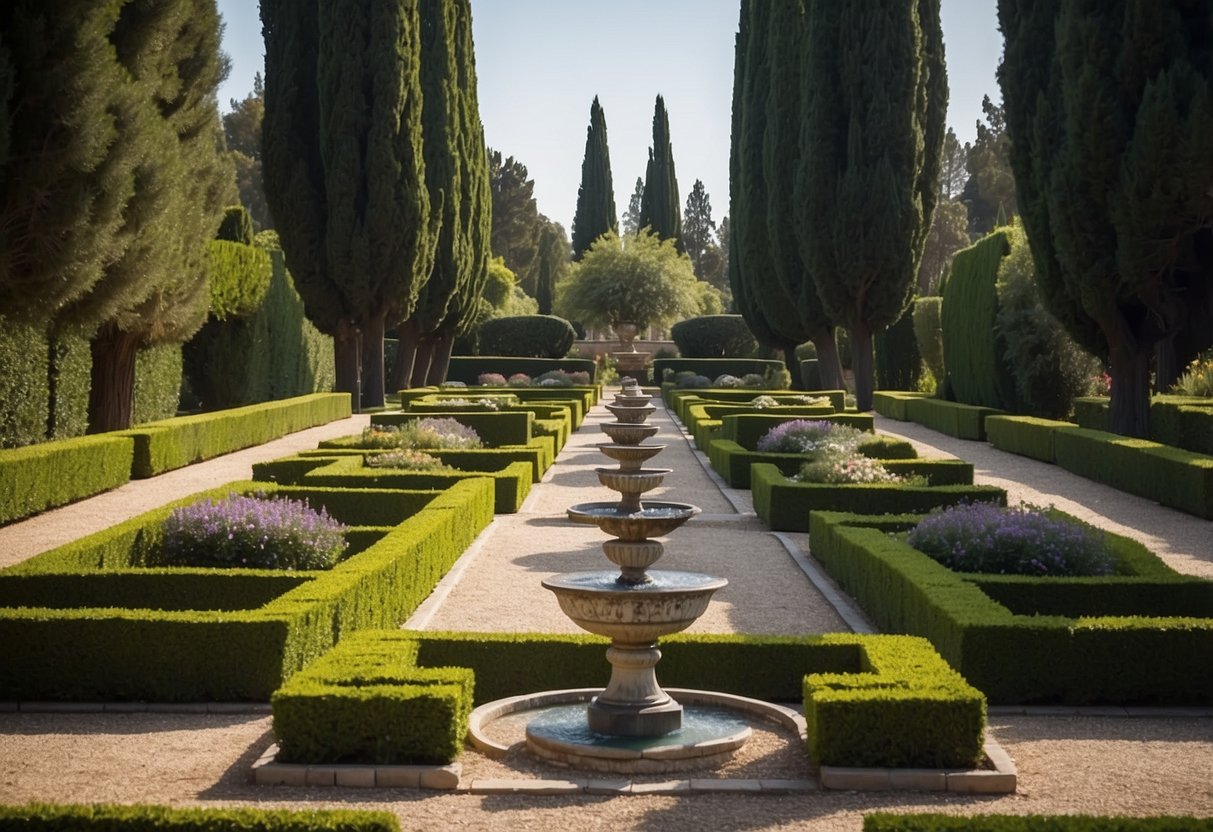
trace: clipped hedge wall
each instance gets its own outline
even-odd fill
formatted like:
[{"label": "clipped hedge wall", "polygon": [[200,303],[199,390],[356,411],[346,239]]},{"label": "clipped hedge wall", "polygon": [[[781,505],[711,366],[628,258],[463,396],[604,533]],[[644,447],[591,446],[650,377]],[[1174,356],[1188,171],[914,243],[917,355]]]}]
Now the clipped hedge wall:
[{"label": "clipped hedge wall", "polygon": [[927,397],[931,394],[905,391],[873,391],[873,405],[876,412],[882,416],[900,421],[911,421],[908,411],[907,402],[912,399]]},{"label": "clipped hedge wall", "polygon": [[227,239],[215,239],[208,244],[208,284],[210,288],[210,314],[220,320],[248,315],[261,305],[268,291],[273,270],[269,252],[246,242],[240,242]]},{"label": "clipped hedge wall", "polygon": [[751,356],[758,347],[757,341],[742,316],[738,314],[722,314],[701,316],[680,321],[671,326],[670,335],[682,358],[738,358]]},{"label": "clipped hedge wall", "polygon": [[790,481],[776,465],[756,462],[751,469],[751,486],[755,512],[774,531],[809,531],[811,514],[823,511],[869,514],[895,514],[927,511],[968,502],[986,502],[1005,505],[1007,497],[1004,489],[992,486],[972,485],[936,485],[920,486],[874,483],[850,484],[807,483]]},{"label": "clipped hedge wall", "polygon": [[489,319],[479,326],[479,348],[484,354],[492,356],[527,357],[546,359],[562,359],[567,355],[576,338],[573,327],[566,319],[552,315],[521,315]]},{"label": "clipped hedge wall", "polygon": [[483,355],[473,356],[456,356],[451,357],[447,373],[446,380],[462,382],[470,386],[476,385],[480,375],[487,373],[498,373],[506,377],[519,373],[523,373],[533,378],[547,372],[559,369],[568,372],[587,372],[593,382],[596,378],[596,364],[592,359],[570,358],[545,358]]},{"label": "clipped hedge wall", "polygon": [[181,808],[152,805],[60,805],[36,804],[0,806],[0,827],[11,832],[55,832],[68,829],[83,832],[400,832],[396,816],[388,812],[357,810],[321,810],[311,809],[299,811],[241,808]]},{"label": "clipped hedge wall", "polygon": [[[514,695],[543,690],[601,686],[609,674],[605,639],[584,635],[363,631],[344,641],[320,662],[298,676],[274,700],[276,734],[291,733],[292,759],[309,762],[343,758],[374,759],[384,747],[403,752],[398,759],[434,760],[457,751],[471,706]],[[925,640],[906,636],[765,636],[680,634],[662,640],[661,682],[665,686],[708,689],[772,701],[804,699],[811,757],[822,765],[898,765],[968,767],[980,757],[985,717],[984,698],[945,664]],[[474,686],[455,670],[471,669]],[[391,721],[392,735],[373,719]],[[447,714],[441,727],[426,721]],[[363,697],[356,692],[364,687],[374,691]]]},{"label": "clipped hedge wall", "polygon": [[939,295],[914,299],[912,310],[912,320],[917,350],[925,365],[931,373],[937,385],[942,385],[946,375],[943,352],[943,342],[941,316],[943,299]]},{"label": "clipped hedge wall", "polygon": [[[752,450],[756,448],[758,440],[779,424],[797,420],[801,417],[778,415],[768,415],[764,413],[751,413],[723,416],[719,437],[733,441],[745,448]],[[851,427],[870,433],[874,433],[874,417],[869,413],[836,413],[828,416],[812,417],[812,421],[826,421]]]},{"label": "clipped hedge wall", "polygon": [[[1173,395],[1156,395],[1151,398],[1149,413],[1149,438],[1155,442],[1199,453],[1213,455],[1213,399]],[[1080,427],[1108,432],[1111,428],[1108,397],[1082,397],[1074,399],[1075,420]]]},{"label": "clipped hedge wall", "polygon": [[182,346],[178,344],[163,344],[140,349],[137,354],[131,424],[137,426],[174,417],[178,413],[183,374]]},{"label": "clipped hedge wall", "polygon": [[690,419],[688,407],[695,404],[722,404],[749,405],[757,395],[769,396],[781,402],[786,402],[790,405],[801,396],[823,397],[828,399],[834,411],[840,413],[845,412],[845,400],[846,392],[842,390],[826,390],[802,392],[795,392],[784,390],[710,388],[702,389],[678,389],[668,385],[662,385],[662,396],[667,406],[682,423],[689,424]]},{"label": "clipped hedge wall", "polygon": [[1056,463],[1054,437],[1057,429],[1073,427],[1072,423],[1026,416],[992,415],[987,417],[984,423],[988,441],[997,449],[1051,463]]},{"label": "clipped hedge wall", "polygon": [[134,442],[130,437],[118,435],[100,435],[60,440],[22,448],[0,450],[0,481],[5,485],[0,491],[0,524],[7,523],[114,488],[129,481],[134,455]]},{"label": "clipped hedge wall", "polygon": [[[90,607],[0,607],[0,643],[7,644],[4,663],[0,663],[0,699],[29,700],[265,701],[288,678],[354,630],[393,627],[403,623],[492,517],[493,488],[487,478],[464,479],[444,491],[325,489],[242,482],[194,495],[0,571],[0,581],[39,581],[42,594],[97,599]],[[196,577],[198,569],[147,569],[140,566],[159,543],[163,521],[174,507],[235,491],[287,495],[324,508],[346,525],[391,527],[380,538],[326,572],[302,572],[288,579],[248,569]],[[91,585],[98,581],[132,581],[143,588],[144,603],[129,608],[106,602]],[[155,609],[157,596],[183,597],[191,586],[220,600],[187,609]],[[224,583],[243,587],[229,592],[248,603],[268,594],[269,602],[247,609],[226,609]],[[305,579],[291,589],[282,584],[299,578]],[[154,576],[165,577],[162,590]]]},{"label": "clipped hedge wall", "polygon": [[1076,815],[982,815],[964,816],[933,814],[897,814],[876,813],[864,815],[862,832],[1213,832],[1213,818],[1197,818],[1189,816],[1163,816],[1141,817]]},{"label": "clipped hedge wall", "polygon": [[876,386],[881,389],[913,391],[917,389],[923,363],[916,339],[913,318],[913,306],[910,306],[895,323],[874,336]]},{"label": "clipped hedge wall", "polygon": [[475,430],[487,447],[497,447],[513,445],[526,445],[532,440],[535,417],[532,412],[509,412],[505,411],[479,412],[455,408],[444,411],[418,413],[410,411],[390,411],[371,415],[371,424],[382,426],[400,426],[423,419],[449,418]]},{"label": "clipped hedge wall", "polygon": [[931,429],[957,438],[981,441],[986,439],[984,421],[987,416],[1000,414],[1003,412],[991,408],[957,403],[923,396],[904,398],[905,412],[908,419]]},{"label": "clipped hedge wall", "polygon": [[1011,409],[1014,403],[1014,380],[1002,360],[995,327],[998,309],[996,281],[1001,260],[1010,253],[1010,244],[1006,231],[995,231],[968,248],[956,253],[948,280],[944,288],[941,313],[943,359],[951,392],[957,402],[997,409]]},{"label": "clipped hedge wall", "polygon": [[[810,545],[815,556],[842,588],[852,595],[881,629],[928,637],[943,657],[995,704],[1039,703],[1092,704],[1208,704],[1213,701],[1213,676],[1205,672],[1213,658],[1213,610],[1208,582],[1176,573],[1133,540],[1105,532],[1118,558],[1117,574],[1108,577],[1072,579],[969,575],[951,571],[893,535],[917,524],[920,516],[878,516],[813,512]],[[1185,612],[1204,610],[1203,616],[1156,616],[1171,594]]]},{"label": "clipped hedge wall", "polygon": [[[949,485],[972,484],[973,468],[971,463],[953,459],[914,459],[915,451],[910,443],[898,440],[890,440],[861,445],[859,450],[863,455],[879,460],[890,472],[902,476],[926,476],[931,485]],[[733,488],[751,489],[751,466],[756,463],[774,464],[787,478],[797,474],[805,461],[805,455],[794,453],[768,453],[749,450],[730,440],[712,439],[708,447],[709,460],[714,470]]]}]

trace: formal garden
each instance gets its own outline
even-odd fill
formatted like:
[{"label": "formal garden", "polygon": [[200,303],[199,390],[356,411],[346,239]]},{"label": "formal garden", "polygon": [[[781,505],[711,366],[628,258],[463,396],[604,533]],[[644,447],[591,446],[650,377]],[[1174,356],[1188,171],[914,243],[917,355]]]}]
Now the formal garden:
[{"label": "formal garden", "polygon": [[817,829],[853,832],[1184,832],[1213,829],[1213,181],[1210,21],[1195,3],[998,2],[1001,104],[985,101],[976,143],[962,146],[946,123],[949,89],[939,2],[740,2],[734,55],[728,217],[716,224],[701,180],[681,206],[666,98],[656,95],[647,170],[623,218],[616,213],[603,105],[593,98],[572,232],[539,212],[526,165],[487,146],[478,98],[471,0],[259,4],[266,67],[252,95],[221,115],[216,92],[229,64],[216,0],[14,1],[0,15],[0,829],[389,830],[418,828]]}]

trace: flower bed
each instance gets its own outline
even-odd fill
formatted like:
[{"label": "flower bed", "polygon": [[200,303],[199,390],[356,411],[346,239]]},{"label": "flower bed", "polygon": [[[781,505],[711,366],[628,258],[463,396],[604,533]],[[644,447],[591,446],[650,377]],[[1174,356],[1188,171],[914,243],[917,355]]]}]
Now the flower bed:
[{"label": "flower bed", "polygon": [[1102,533],[1115,558],[1114,574],[1100,577],[1049,577],[963,573],[951,570],[910,546],[901,535],[923,519],[917,515],[879,517],[852,513],[813,512],[810,545],[814,556],[883,630],[926,636],[953,667],[997,704],[1044,703],[1213,704],[1213,676],[1206,671],[1213,660],[1213,582],[1178,574],[1140,544],[1119,535]]}]

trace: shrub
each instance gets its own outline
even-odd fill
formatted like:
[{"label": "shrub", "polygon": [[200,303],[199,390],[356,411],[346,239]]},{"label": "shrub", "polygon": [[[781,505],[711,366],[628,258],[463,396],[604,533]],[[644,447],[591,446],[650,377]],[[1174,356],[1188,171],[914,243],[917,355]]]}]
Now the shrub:
[{"label": "shrub", "polygon": [[361,439],[361,446],[367,448],[424,449],[476,449],[484,446],[476,431],[451,418],[421,418],[396,426],[372,426],[364,429]]},{"label": "shrub", "polygon": [[792,380],[790,371],[785,367],[782,366],[777,368],[769,368],[764,372],[761,386],[767,389],[785,390],[791,387]]},{"label": "shrub", "polygon": [[173,510],[166,520],[159,560],[167,564],[188,566],[278,569],[288,570],[327,569],[335,564],[346,547],[344,535],[346,527],[336,521],[323,509],[315,512],[306,502],[280,498],[233,495],[223,500],[205,500]]},{"label": "shrub", "polygon": [[1052,516],[1045,510],[1029,505],[1007,508],[984,504],[954,506],[925,518],[908,534],[907,543],[954,571],[1041,576],[1083,576],[1106,575],[1113,571],[1114,561],[1101,533],[1084,524]]},{"label": "shrub", "polygon": [[1172,392],[1179,394],[1196,397],[1213,397],[1213,349],[1204,352],[1189,364],[1184,373],[1174,387]]},{"label": "shrub", "polygon": [[[834,455],[826,453],[823,457],[806,462],[801,467],[796,479],[803,482],[830,483],[836,484],[851,483],[885,483],[902,482],[903,478],[891,473],[877,460],[855,453],[844,455]],[[916,484],[923,485],[927,484],[925,477],[918,477]]]},{"label": "shrub", "polygon": [[483,355],[529,357],[544,358],[561,358],[566,355],[576,339],[575,331],[567,319],[551,315],[519,315],[486,320],[479,328],[479,351]]},{"label": "shrub", "polygon": [[679,389],[706,389],[712,387],[712,380],[705,376],[692,373],[689,375],[683,375],[680,373],[675,376],[675,386]]},{"label": "shrub", "polygon": [[942,298],[937,296],[916,299],[913,306],[913,322],[916,345],[925,365],[937,383],[941,383],[945,377],[945,370],[943,354],[943,339],[941,325],[941,314]]},{"label": "shrub", "polygon": [[915,390],[918,386],[923,364],[917,345],[913,319],[913,310],[910,306],[899,319],[885,330],[876,334],[874,339],[875,353],[875,370],[878,389],[889,390]]},{"label": "shrub", "polygon": [[483,373],[478,376],[477,382],[479,386],[505,386],[507,382],[506,378],[502,374],[496,373]]},{"label": "shrub", "polygon": [[681,356],[688,358],[716,358],[749,357],[758,346],[742,315],[707,315],[680,321],[671,327],[670,334],[676,345]]},{"label": "shrub", "polygon": [[766,379],[763,375],[755,373],[747,373],[741,377],[741,387],[760,389],[764,387],[766,383]]},{"label": "shrub", "polygon": [[531,377],[523,373],[515,373],[509,377],[507,384],[511,387],[528,387],[532,386],[532,381]]},{"label": "shrub", "polygon": [[720,374],[712,383],[712,387],[724,389],[738,388],[743,386],[742,381],[733,375],[727,374]]},{"label": "shrub", "polygon": [[1008,229],[1003,227],[956,254],[943,294],[941,315],[944,362],[951,391],[959,403],[1012,410],[1015,387],[1009,369],[1002,359],[1003,350],[995,330],[998,302],[996,283],[1001,262],[1009,252]]},{"label": "shrub", "polygon": [[182,348],[180,344],[161,344],[140,349],[137,355],[134,393],[131,423],[135,425],[174,417],[177,413],[183,374]]},{"label": "shrub", "polygon": [[828,449],[840,452],[853,452],[859,445],[864,433],[854,428],[822,420],[794,420],[778,424],[757,441],[756,448],[759,452],[816,454]]},{"label": "shrub", "polygon": [[560,369],[555,369],[538,375],[533,381],[533,385],[541,387],[571,387],[577,385],[587,385],[591,383],[588,373],[578,371],[570,373]]},{"label": "shrub", "polygon": [[446,472],[456,470],[447,465],[440,459],[424,452],[408,449],[400,449],[367,457],[365,462],[368,467],[415,471]]}]

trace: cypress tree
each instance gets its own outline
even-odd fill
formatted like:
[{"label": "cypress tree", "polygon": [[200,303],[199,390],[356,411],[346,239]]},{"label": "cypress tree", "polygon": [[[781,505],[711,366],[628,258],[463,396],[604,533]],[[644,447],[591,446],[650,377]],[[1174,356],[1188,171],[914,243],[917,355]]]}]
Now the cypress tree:
[{"label": "cypress tree", "polygon": [[1173,349],[1177,339],[1196,336],[1193,347],[1209,340],[1213,298],[1213,238],[1207,222],[1213,203],[1207,188],[1213,174],[1207,139],[1213,131],[1213,33],[1206,7],[1177,0],[1082,2],[1070,0],[999,0],[999,19],[1007,43],[999,73],[1019,206],[1037,266],[1037,281],[1046,305],[1081,345],[1110,362],[1112,430],[1141,437],[1148,433],[1150,359],[1156,346],[1163,347],[1156,373],[1161,381],[1174,373]]},{"label": "cypress tree", "polygon": [[649,228],[662,239],[672,239],[680,252],[684,250],[682,241],[681,208],[670,137],[668,117],[662,96],[657,95],[653,120],[653,144],[649,152],[639,223],[640,228]]},{"label": "cypress tree", "polygon": [[605,117],[596,95],[592,103],[576,209],[572,227],[573,260],[580,260],[582,255],[598,237],[605,233],[618,230]]},{"label": "cypress tree", "polygon": [[847,328],[851,339],[858,409],[871,410],[873,382],[872,334],[895,322],[909,303],[937,195],[947,99],[947,88],[938,0],[841,0],[807,4],[802,85],[802,122],[794,198],[802,257],[816,283],[818,294],[830,319]]},{"label": "cypress tree", "polygon": [[334,337],[337,389],[357,395],[361,384],[365,404],[382,404],[384,382],[382,342],[387,316],[408,317],[431,270],[439,222],[430,210],[423,154],[418,0],[307,0],[265,0],[260,6],[266,45],[265,116],[263,127],[263,162],[267,199],[280,234],[287,262],[310,318],[320,330]]}]

